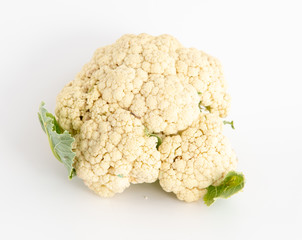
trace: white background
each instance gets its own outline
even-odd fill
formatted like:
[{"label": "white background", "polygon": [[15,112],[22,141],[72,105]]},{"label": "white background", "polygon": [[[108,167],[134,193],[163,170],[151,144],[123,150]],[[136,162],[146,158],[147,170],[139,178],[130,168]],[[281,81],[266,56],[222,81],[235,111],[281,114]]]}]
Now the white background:
[{"label": "white background", "polygon": [[[1,1],[0,6],[0,124],[0,239],[7,239],[220,239],[301,239],[302,191],[302,139],[302,101],[301,92],[302,72],[301,1],[170,1],[56,1],[29,1]],[[207,208],[201,201],[189,204],[177,200],[174,195],[163,192],[158,183],[153,184],[133,185],[123,193],[111,199],[100,198],[87,189],[80,179],[68,180],[65,168],[52,156],[46,137],[40,128],[37,116],[38,106],[43,99],[49,111],[54,110],[56,96],[65,84],[71,80],[92,55],[96,48],[112,43],[123,34],[143,32],[155,35],[167,33],[175,36],[185,47],[196,47],[220,59],[223,64],[232,99],[232,109],[228,118],[235,121],[236,131],[226,128],[225,134],[229,136],[239,157],[239,170],[245,173],[247,181],[244,191],[228,200],[219,200]]]}]

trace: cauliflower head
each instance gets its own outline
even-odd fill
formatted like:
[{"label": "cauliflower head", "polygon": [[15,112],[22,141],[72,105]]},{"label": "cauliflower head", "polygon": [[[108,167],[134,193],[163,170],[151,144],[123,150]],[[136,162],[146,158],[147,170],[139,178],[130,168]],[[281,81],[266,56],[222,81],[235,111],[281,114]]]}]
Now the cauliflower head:
[{"label": "cauliflower head", "polygon": [[186,130],[175,136],[169,136],[164,139],[159,149],[161,156],[162,163],[159,176],[160,184],[165,191],[175,193],[179,199],[188,202],[196,201],[205,195],[207,191],[206,188],[212,185],[217,185],[221,182],[228,172],[234,170],[237,164],[237,157],[226,137],[222,133],[223,122],[216,114],[206,113],[201,113],[196,121]]},{"label": "cauliflower head", "polygon": [[[236,167],[237,158],[228,141],[222,134],[222,117],[227,116],[230,105],[230,97],[226,91],[226,85],[219,60],[197,49],[183,47],[174,37],[167,35],[153,36],[146,34],[135,35],[127,34],[118,39],[114,44],[102,47],[96,50],[92,58],[76,76],[74,80],[67,84],[58,95],[55,111],[57,119],[46,111],[41,103],[39,118],[43,129],[49,137],[50,144],[57,159],[67,167],[71,179],[75,171],[78,177],[82,178],[87,186],[102,197],[109,197],[122,192],[133,183],[150,183],[159,179],[162,188],[168,192],[174,192],[179,199],[189,202],[197,200],[207,192],[206,187],[220,183],[227,173]],[[219,195],[212,192],[210,202]],[[201,112],[201,108],[208,109],[208,113]]]}]

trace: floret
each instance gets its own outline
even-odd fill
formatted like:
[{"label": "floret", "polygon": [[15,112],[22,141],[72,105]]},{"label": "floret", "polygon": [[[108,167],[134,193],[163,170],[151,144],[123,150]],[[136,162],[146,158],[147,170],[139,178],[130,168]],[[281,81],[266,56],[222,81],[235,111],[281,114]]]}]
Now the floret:
[{"label": "floret", "polygon": [[222,133],[223,124],[221,120],[216,114],[206,113],[201,113],[198,119],[187,129],[178,135],[166,137],[159,148],[162,162],[159,177],[160,184],[165,191],[170,192],[174,192],[179,199],[188,202],[196,201],[206,194],[206,188],[211,185],[216,185],[220,183],[229,171],[234,170],[237,164],[237,157],[226,137]]},{"label": "floret", "polygon": [[97,114],[93,114],[91,119],[86,121],[81,127],[80,133],[75,136],[75,143],[74,147],[76,152],[75,165],[76,172],[78,177],[82,178],[87,186],[101,196],[106,197],[110,197],[117,193],[123,192],[132,183],[152,182],[157,181],[160,164],[160,155],[156,148],[157,141],[156,137],[147,137],[144,132],[144,127],[139,119],[136,118],[127,111],[119,108],[111,114],[106,114],[106,110]]}]

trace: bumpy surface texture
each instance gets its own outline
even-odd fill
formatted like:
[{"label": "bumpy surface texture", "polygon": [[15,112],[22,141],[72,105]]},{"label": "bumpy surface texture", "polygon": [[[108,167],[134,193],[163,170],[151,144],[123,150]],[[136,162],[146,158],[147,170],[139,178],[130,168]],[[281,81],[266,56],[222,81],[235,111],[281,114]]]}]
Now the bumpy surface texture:
[{"label": "bumpy surface texture", "polygon": [[206,192],[205,188],[211,185],[218,184],[225,176],[229,171],[234,170],[237,164],[237,160],[236,155],[225,136],[222,135],[222,130],[223,124],[220,118],[215,114],[205,113],[201,113],[198,119],[187,129],[179,135],[166,137],[159,149],[161,156],[162,164],[159,176],[160,183],[164,190],[168,192],[174,192],[180,200],[191,202],[200,199]]},{"label": "bumpy surface texture", "polygon": [[230,98],[226,91],[226,86],[219,61],[201,51],[191,48],[184,48],[173,36],[165,35],[155,37],[145,34],[137,35],[125,35],[111,45],[100,48],[96,51],[91,61],[85,65],[74,81],[70,83],[62,90],[57,99],[56,113],[63,128],[72,132],[77,132],[89,116],[89,111],[97,99],[101,97],[109,103],[116,103],[119,107],[132,112],[150,131],[168,134],[173,134],[190,126],[197,117],[199,112],[198,106],[199,100],[203,106],[209,106],[212,112],[218,112],[222,118],[227,115],[230,103]]},{"label": "bumpy surface texture", "polygon": [[[83,179],[86,185],[100,195],[106,197],[112,196],[116,193],[121,193],[132,183],[153,182],[157,180],[158,176],[158,170],[160,166],[160,155],[156,148],[157,141],[156,137],[146,137],[145,130],[140,120],[131,115],[130,112],[119,108],[111,114],[101,114],[93,115],[92,119],[86,121],[82,126],[79,134],[76,135],[76,144],[75,148],[76,154],[75,168],[78,176]],[[103,99],[98,101],[103,103]]]},{"label": "bumpy surface texture", "polygon": [[[90,62],[85,65],[73,81],[66,85],[57,97],[56,114],[60,125],[74,135],[76,140],[74,148],[76,152],[75,166],[77,174],[93,190],[102,196],[111,196],[115,193],[120,193],[132,183],[153,182],[158,178],[159,170],[162,160],[164,169],[176,150],[173,146],[180,146],[185,157],[185,147],[190,145],[190,151],[199,145],[206,148],[200,139],[206,140],[209,147],[210,136],[196,137],[198,143],[191,142],[184,145],[185,141],[189,141],[189,129],[197,129],[201,122],[199,104],[210,109],[211,113],[224,118],[227,114],[230,106],[230,98],[226,91],[226,86],[219,61],[203,52],[192,48],[184,48],[174,37],[167,35],[163,35],[155,37],[145,34],[138,35],[124,35],[113,44],[97,49]],[[196,189],[201,189],[206,185],[220,178],[228,167],[228,163],[218,165],[213,159],[211,169],[207,169],[210,173],[195,181],[201,181],[203,186],[196,184],[187,185],[183,183],[184,188],[188,189],[192,188],[195,195],[201,195]],[[221,156],[218,161],[222,161],[223,153],[219,153],[219,148],[226,148],[225,138],[219,135],[219,142],[206,153],[213,158]],[[150,131],[165,137],[163,145],[172,150],[170,152],[161,146],[162,157],[156,147],[156,137],[147,137],[144,133],[145,126]],[[184,197],[184,191],[176,191],[179,198],[190,201],[189,197]],[[175,177],[175,183],[180,185],[179,180]],[[211,172],[217,164],[217,171]],[[168,187],[164,187],[165,190],[174,191]],[[231,152],[227,152],[227,157],[231,157]],[[197,165],[197,167],[204,167],[208,165]],[[163,183],[163,177],[165,169],[161,174]],[[205,152],[201,158],[206,157]],[[206,162],[202,164],[211,164]]]}]

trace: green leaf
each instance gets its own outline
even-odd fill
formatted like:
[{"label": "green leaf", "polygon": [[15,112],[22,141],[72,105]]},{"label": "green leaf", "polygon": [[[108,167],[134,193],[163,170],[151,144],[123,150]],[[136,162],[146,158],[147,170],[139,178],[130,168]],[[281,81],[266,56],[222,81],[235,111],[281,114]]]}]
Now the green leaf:
[{"label": "green leaf", "polygon": [[157,139],[157,143],[156,147],[158,150],[158,148],[162,143],[162,138],[157,135],[153,133],[149,132],[149,131],[145,126],[145,134],[149,137],[156,137]]},{"label": "green leaf", "polygon": [[203,199],[206,205],[209,206],[217,199],[215,198],[228,198],[230,197],[244,188],[245,181],[244,176],[242,173],[237,173],[234,171],[230,171],[226,176],[225,178],[219,186],[215,186],[211,185],[207,188],[207,193],[205,194]]},{"label": "green leaf", "polygon": [[42,114],[38,113],[38,117],[41,125],[42,130],[46,133],[46,132],[43,121],[41,117],[41,115]]},{"label": "green leaf", "polygon": [[223,123],[225,125],[229,124],[232,128],[233,129],[235,129],[234,125],[234,121],[228,121],[224,120]]},{"label": "green leaf", "polygon": [[75,175],[75,168],[74,170],[73,165],[75,154],[72,150],[72,144],[74,141],[74,139],[69,132],[61,128],[57,121],[55,117],[44,108],[45,103],[43,101],[39,108],[38,116],[43,130],[46,134],[48,138],[51,149],[55,157],[67,168],[70,180]]},{"label": "green leaf", "polygon": [[155,134],[152,133],[148,136],[151,137],[156,137],[157,139],[157,143],[156,147],[158,150],[158,148],[162,143],[162,139],[158,136]]},{"label": "green leaf", "polygon": [[200,112],[207,112],[205,113],[211,112],[211,106],[203,106],[201,102],[201,100],[198,105],[199,106]]}]

